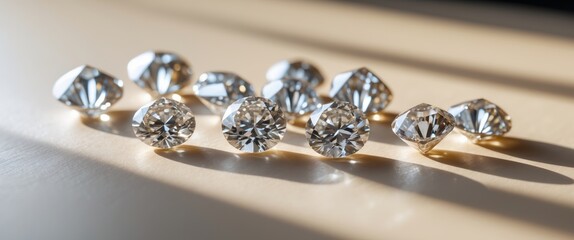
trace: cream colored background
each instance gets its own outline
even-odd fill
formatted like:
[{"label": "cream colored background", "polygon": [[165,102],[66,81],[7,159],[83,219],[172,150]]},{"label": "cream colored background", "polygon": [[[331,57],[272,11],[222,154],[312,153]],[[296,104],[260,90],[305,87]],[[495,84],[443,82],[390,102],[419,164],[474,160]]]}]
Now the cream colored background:
[{"label": "cream colored background", "polygon": [[[572,239],[574,235],[574,127],[574,49],[571,17],[517,9],[508,10],[517,23],[548,31],[535,31],[443,18],[391,8],[323,1],[184,1],[170,0],[137,2],[57,1],[4,1],[0,3],[0,110],[0,239],[319,239],[323,238],[372,239]],[[132,112],[151,99],[127,79],[125,65],[134,55],[149,49],[173,50],[189,59],[196,73],[212,70],[234,71],[261,88],[266,69],[279,59],[301,57],[317,63],[329,79],[336,73],[365,65],[383,77],[396,95],[386,119],[374,123],[370,142],[352,160],[321,160],[306,144],[302,129],[293,126],[274,152],[258,155],[240,154],[223,140],[217,118],[189,97],[198,122],[197,132],[178,152],[156,152],[133,137],[129,125]],[[503,106],[515,119],[509,138],[497,145],[479,146],[467,142],[459,133],[453,133],[437,146],[440,154],[424,157],[408,147],[390,132],[388,117],[424,101],[442,107],[482,96]],[[125,96],[113,109],[109,123],[85,122],[51,97],[51,86],[61,74],[83,63],[94,65],[125,80]],[[495,19],[505,13],[490,14],[488,7],[448,5],[454,10]],[[327,93],[327,84],[319,92]]]}]

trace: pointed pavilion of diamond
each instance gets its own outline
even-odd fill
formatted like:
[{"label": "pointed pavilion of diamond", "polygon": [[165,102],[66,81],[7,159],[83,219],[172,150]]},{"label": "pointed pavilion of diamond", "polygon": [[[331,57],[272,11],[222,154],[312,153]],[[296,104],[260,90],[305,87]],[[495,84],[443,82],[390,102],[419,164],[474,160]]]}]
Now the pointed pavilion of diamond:
[{"label": "pointed pavilion of diamond", "polygon": [[306,61],[300,60],[284,60],[279,62],[278,62],[271,66],[266,73],[266,77],[268,81],[272,81],[284,79],[296,79],[308,82],[311,87],[316,87],[320,85],[324,82],[324,78],[321,72],[312,64]]},{"label": "pointed pavilion of diamond", "polygon": [[53,94],[55,98],[66,105],[71,107],[87,117],[95,118],[105,112],[123,96],[123,82],[116,78],[93,67],[86,65],[82,65],[68,72],[58,79],[53,88]]},{"label": "pointed pavilion of diamond", "polygon": [[431,150],[435,146],[454,129],[455,120],[451,114],[437,107],[424,103],[416,106],[398,115],[391,124],[392,130],[399,138],[412,147],[424,154]]},{"label": "pointed pavilion of diamond", "polygon": [[173,53],[148,51],[141,54],[129,61],[127,68],[129,77],[132,81],[155,97],[177,92],[191,83],[192,70],[190,65],[181,57]]},{"label": "pointed pavilion of diamond", "polygon": [[293,120],[311,113],[320,105],[320,100],[314,89],[305,81],[303,81],[296,79],[284,79],[282,80],[271,81],[262,88],[262,96],[276,102],[285,114],[288,120]]},{"label": "pointed pavilion of diamond", "polygon": [[251,84],[236,74],[228,72],[207,72],[202,74],[201,74],[198,80],[193,86],[194,94],[207,106],[211,109],[211,111],[217,114],[222,115],[230,104],[242,98],[255,95],[255,91]]},{"label": "pointed pavilion of diamond", "polygon": [[363,67],[358,69],[342,73],[334,77],[329,94],[330,97],[337,100],[349,102],[353,104],[367,114],[371,114],[380,112],[387,107],[392,100],[393,96],[391,91],[380,78],[368,69]]},{"label": "pointed pavilion of diamond", "polygon": [[485,99],[476,99],[452,106],[448,111],[455,117],[455,126],[461,133],[474,142],[490,139],[494,137],[501,136],[510,131],[512,125],[510,116],[505,111],[495,104]]}]

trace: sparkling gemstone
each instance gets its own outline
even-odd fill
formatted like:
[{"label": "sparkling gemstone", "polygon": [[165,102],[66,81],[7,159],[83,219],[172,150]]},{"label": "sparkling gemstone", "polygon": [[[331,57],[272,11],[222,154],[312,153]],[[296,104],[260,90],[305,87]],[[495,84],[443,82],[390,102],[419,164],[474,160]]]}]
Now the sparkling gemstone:
[{"label": "sparkling gemstone", "polygon": [[271,81],[291,78],[309,82],[312,87],[316,87],[324,82],[324,78],[320,71],[312,64],[308,62],[300,60],[295,60],[291,61],[287,60],[283,60],[272,65],[268,70],[266,76],[269,81]]},{"label": "sparkling gemstone", "polygon": [[188,140],[194,132],[196,123],[195,118],[189,107],[177,101],[163,97],[142,107],[135,113],[132,121],[132,125],[135,135],[143,142],[151,146],[161,148],[170,148],[181,144]]},{"label": "sparkling gemstone", "polygon": [[310,113],[316,109],[320,103],[320,100],[315,91],[307,82],[295,79],[284,79],[282,80],[271,81],[262,88],[262,96],[276,102],[283,111],[288,119],[292,120]]},{"label": "sparkling gemstone", "polygon": [[196,96],[215,113],[222,115],[229,105],[239,99],[249,96],[254,96],[255,94],[254,90],[251,84],[237,75],[229,72],[207,72],[200,75],[198,81],[194,84],[193,89]]},{"label": "sparkling gemstone", "polygon": [[372,72],[366,68],[360,68],[355,70],[342,73],[334,77],[329,94],[331,98],[352,103],[364,112],[368,114],[381,112],[382,110],[388,106],[392,99],[392,92],[383,82],[383,81]]},{"label": "sparkling gemstone", "polygon": [[222,128],[223,134],[227,141],[234,147],[242,151],[249,152],[262,152],[270,149],[280,142],[286,130],[286,121],[282,110],[273,101],[259,97],[250,96],[236,101],[229,106],[222,119]]},{"label": "sparkling gemstone", "polygon": [[131,60],[128,64],[128,72],[129,78],[133,80],[138,86],[144,89],[154,96],[160,96],[176,92],[190,84],[192,72],[191,67],[188,63],[179,56],[173,53],[148,51],[139,55]]},{"label": "sparkling gemstone", "polygon": [[496,136],[501,136],[511,130],[511,118],[507,113],[495,104],[485,99],[476,99],[452,106],[448,111],[455,117],[455,125],[465,136],[474,141],[486,140]]},{"label": "sparkling gemstone", "polygon": [[78,111],[88,117],[97,117],[106,111],[123,96],[123,82],[116,78],[93,67],[86,65],[82,65],[68,72],[58,79],[53,88],[53,94],[56,99]]},{"label": "sparkling gemstone", "polygon": [[310,118],[307,123],[306,130],[306,136],[310,145],[313,150],[322,155],[327,157],[334,158],[344,157],[352,154],[360,150],[368,140],[370,129],[369,122],[364,113],[351,103],[340,101],[336,101],[323,105],[312,113]]},{"label": "sparkling gemstone", "polygon": [[429,151],[441,141],[446,136],[454,129],[454,117],[449,113],[437,107],[424,103],[416,106],[398,115],[392,123],[391,126],[394,133],[407,144],[417,149],[423,154]]}]

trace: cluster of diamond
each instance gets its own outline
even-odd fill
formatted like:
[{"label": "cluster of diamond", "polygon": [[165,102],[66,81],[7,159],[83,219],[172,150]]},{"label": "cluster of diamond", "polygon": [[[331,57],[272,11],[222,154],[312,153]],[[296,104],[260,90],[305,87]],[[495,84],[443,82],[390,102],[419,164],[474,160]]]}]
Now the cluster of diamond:
[{"label": "cluster of diamond", "polygon": [[[288,122],[308,117],[306,128],[306,136],[311,148],[318,153],[329,158],[345,157],[359,151],[367,141],[371,132],[367,115],[380,113],[389,105],[393,98],[392,92],[382,79],[365,67],[341,73],[333,77],[329,97],[334,101],[323,103],[314,89],[324,83],[324,76],[314,65],[305,61],[280,61],[273,65],[267,73],[268,83],[262,88],[261,97],[257,97],[251,84],[237,74],[226,72],[208,72],[201,74],[193,87],[194,94],[215,113],[222,115],[221,124],[223,135],[230,145],[244,152],[262,152],[270,149],[279,143],[285,134]],[[132,125],[135,135],[146,144],[160,148],[169,148],[182,144],[190,138],[195,129],[195,118],[189,107],[175,100],[164,97],[168,94],[176,93],[191,83],[192,70],[190,65],[181,57],[173,53],[149,51],[139,55],[128,63],[128,74],[132,81],[158,99],[140,108],[133,117]],[[499,106],[484,99],[478,99],[454,105],[447,111],[428,104],[420,104],[398,115],[391,125],[392,131],[402,140],[422,153],[427,153],[455,128],[474,142],[490,139],[507,133],[511,127],[511,119]],[[105,112],[123,96],[122,81],[91,66],[84,65],[74,69],[61,77],[54,86],[53,93],[58,100],[89,117],[96,117]]]}]

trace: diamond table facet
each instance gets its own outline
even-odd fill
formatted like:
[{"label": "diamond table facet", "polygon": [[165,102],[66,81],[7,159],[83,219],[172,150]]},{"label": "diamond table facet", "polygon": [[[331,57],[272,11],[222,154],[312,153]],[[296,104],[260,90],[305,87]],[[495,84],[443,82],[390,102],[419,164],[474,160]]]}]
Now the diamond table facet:
[{"label": "diamond table facet", "polygon": [[308,82],[312,88],[320,85],[324,82],[324,78],[320,71],[312,64],[308,62],[300,60],[283,60],[272,65],[267,72],[266,77],[269,81],[272,81],[286,79],[296,79]]},{"label": "diamond table facet", "polygon": [[329,95],[331,98],[352,103],[364,112],[368,114],[380,112],[387,107],[392,100],[393,95],[391,91],[379,77],[366,68],[360,68],[355,70],[342,73],[334,77],[331,87]]},{"label": "diamond table facet", "polygon": [[336,101],[324,105],[311,114],[311,116],[307,123],[306,130],[306,136],[312,149],[325,157],[336,158],[344,157],[352,154],[360,150],[368,140],[370,129],[369,122],[364,113],[355,106],[347,102],[340,101]]},{"label": "diamond table facet", "polygon": [[407,144],[417,149],[423,154],[428,152],[453,130],[454,126],[454,117],[449,113],[441,109],[428,104],[422,103],[398,115],[392,123],[391,126],[394,133]]},{"label": "diamond table facet", "polygon": [[197,82],[193,85],[193,90],[196,96],[215,113],[222,115],[228,106],[236,100],[249,96],[254,96],[255,92],[251,84],[236,74],[227,72],[207,72],[202,74],[201,74]]},{"label": "diamond table facet", "polygon": [[188,107],[182,103],[174,100],[163,97],[144,106],[137,111],[134,116],[132,121],[132,125],[135,135],[143,142],[151,146],[161,148],[170,148],[181,144],[188,140],[194,132],[196,123],[194,115]]},{"label": "diamond table facet", "polygon": [[452,106],[448,111],[455,117],[456,126],[465,136],[474,141],[486,140],[497,136],[501,136],[511,130],[511,118],[507,113],[495,104],[485,99],[476,99]]},{"label": "diamond table facet", "polygon": [[289,120],[292,120],[310,113],[316,109],[320,103],[320,100],[315,91],[307,82],[295,79],[285,79],[281,80],[273,81],[265,85],[262,90],[262,96],[276,102],[282,109]]},{"label": "diamond table facet", "polygon": [[251,96],[236,101],[229,106],[222,119],[222,132],[227,141],[234,147],[242,151],[254,153],[268,150],[280,142],[286,130],[286,121],[282,110],[273,101],[264,98]]},{"label": "diamond table facet", "polygon": [[181,57],[173,53],[148,51],[137,56],[130,61],[127,66],[129,78],[133,80],[138,86],[144,89],[154,96],[160,96],[176,92],[190,84],[192,73],[191,66]]},{"label": "diamond table facet", "polygon": [[53,94],[56,99],[80,112],[85,116],[90,117],[97,117],[106,111],[123,96],[123,82],[116,78],[93,67],[86,65],[82,65],[65,74],[57,80],[53,88]]}]

